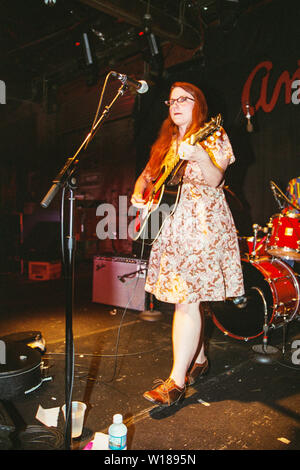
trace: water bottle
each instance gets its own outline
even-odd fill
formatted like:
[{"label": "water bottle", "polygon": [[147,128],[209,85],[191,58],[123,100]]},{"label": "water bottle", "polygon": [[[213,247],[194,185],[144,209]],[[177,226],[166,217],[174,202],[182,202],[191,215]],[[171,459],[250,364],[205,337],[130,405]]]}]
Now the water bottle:
[{"label": "water bottle", "polygon": [[120,414],[115,414],[113,417],[113,423],[109,426],[108,433],[109,437],[108,442],[108,446],[110,450],[127,450],[127,428],[123,421],[123,416]]}]

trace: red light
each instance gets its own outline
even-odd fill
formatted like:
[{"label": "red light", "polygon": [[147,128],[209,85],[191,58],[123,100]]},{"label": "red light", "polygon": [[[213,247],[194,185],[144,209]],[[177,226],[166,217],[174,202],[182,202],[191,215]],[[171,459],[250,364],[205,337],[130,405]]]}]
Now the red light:
[{"label": "red light", "polygon": [[142,32],[141,30],[138,34],[139,36],[143,36],[144,34],[143,30]]},{"label": "red light", "polygon": [[80,46],[81,43],[79,42],[75,42],[75,45],[76,47]]}]

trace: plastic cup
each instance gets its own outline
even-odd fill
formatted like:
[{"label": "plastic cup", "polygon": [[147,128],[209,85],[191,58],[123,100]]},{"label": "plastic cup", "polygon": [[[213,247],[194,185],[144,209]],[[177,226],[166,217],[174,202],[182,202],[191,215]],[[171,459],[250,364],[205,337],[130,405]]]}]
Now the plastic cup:
[{"label": "plastic cup", "polygon": [[[73,401],[72,404],[72,438],[75,438],[81,436],[83,427],[83,423],[86,409],[86,404],[78,401]],[[65,420],[66,418],[66,405],[62,405],[62,409],[64,415]]]}]

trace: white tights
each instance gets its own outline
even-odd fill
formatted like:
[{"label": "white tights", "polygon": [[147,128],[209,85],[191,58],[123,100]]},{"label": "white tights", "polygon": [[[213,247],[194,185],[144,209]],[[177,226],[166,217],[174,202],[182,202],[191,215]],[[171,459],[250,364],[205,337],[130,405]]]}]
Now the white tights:
[{"label": "white tights", "polygon": [[206,358],[204,348],[203,336],[204,324],[204,315],[200,308],[200,302],[190,304],[176,304],[174,313],[172,337],[173,345],[173,367],[170,376],[180,388],[184,386],[186,373],[193,360],[198,363],[203,363]]}]

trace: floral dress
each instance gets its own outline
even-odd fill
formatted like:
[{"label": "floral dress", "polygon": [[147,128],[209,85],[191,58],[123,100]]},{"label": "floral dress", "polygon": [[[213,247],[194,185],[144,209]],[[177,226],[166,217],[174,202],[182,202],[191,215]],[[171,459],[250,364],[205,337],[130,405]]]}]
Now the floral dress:
[{"label": "floral dress", "polygon": [[[221,301],[244,294],[243,278],[239,248],[235,225],[223,191],[222,185],[216,188],[210,186],[206,183],[199,164],[191,161],[187,163],[183,177],[180,197],[175,212],[166,218],[161,233],[154,243],[150,255],[145,290],[155,295],[161,301],[171,303],[194,303],[198,301]],[[209,154],[217,166],[225,159],[229,159],[229,165],[235,161],[230,142],[225,131],[221,128],[201,144]]]}]

